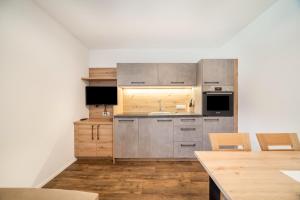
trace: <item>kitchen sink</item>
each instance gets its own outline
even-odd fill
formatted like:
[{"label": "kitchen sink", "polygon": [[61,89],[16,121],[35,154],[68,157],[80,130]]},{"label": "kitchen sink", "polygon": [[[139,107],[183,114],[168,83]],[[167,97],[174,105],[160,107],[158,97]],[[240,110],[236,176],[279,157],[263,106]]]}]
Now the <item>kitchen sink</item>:
[{"label": "kitchen sink", "polygon": [[168,112],[158,111],[156,112],[150,112],[149,115],[168,115],[172,114],[172,112]]}]

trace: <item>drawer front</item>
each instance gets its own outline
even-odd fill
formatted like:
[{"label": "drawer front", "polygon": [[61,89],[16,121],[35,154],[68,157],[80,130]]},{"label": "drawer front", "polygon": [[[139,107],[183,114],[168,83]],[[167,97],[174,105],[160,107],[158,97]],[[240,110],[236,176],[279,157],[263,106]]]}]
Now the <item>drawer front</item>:
[{"label": "drawer front", "polygon": [[202,141],[202,126],[190,126],[186,125],[184,126],[178,126],[174,127],[174,141]]},{"label": "drawer front", "polygon": [[198,117],[184,117],[180,118],[175,118],[174,120],[174,124],[175,126],[182,125],[189,125],[202,126],[202,118]]},{"label": "drawer front", "polygon": [[174,145],[174,157],[177,158],[195,158],[194,151],[198,151],[202,150],[201,147],[201,142],[196,142],[192,141],[194,142],[175,142]]}]

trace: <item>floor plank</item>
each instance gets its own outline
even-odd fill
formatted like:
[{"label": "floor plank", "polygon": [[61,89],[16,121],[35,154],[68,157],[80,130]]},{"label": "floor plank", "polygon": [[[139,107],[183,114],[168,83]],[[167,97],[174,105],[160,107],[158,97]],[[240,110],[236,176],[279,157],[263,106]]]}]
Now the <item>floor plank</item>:
[{"label": "floor plank", "polygon": [[151,200],[208,200],[208,176],[202,167],[198,162],[186,161],[174,162],[170,161],[119,161],[114,166],[110,160],[78,160],[43,187],[46,188],[53,188],[86,191],[99,193],[100,199],[105,200]]}]

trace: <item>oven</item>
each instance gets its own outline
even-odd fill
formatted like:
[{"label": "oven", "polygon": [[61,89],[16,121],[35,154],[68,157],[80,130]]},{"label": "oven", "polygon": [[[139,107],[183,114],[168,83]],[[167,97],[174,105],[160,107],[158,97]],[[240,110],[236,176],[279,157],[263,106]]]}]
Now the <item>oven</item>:
[{"label": "oven", "polygon": [[203,100],[202,98],[203,106],[203,116],[233,116],[234,112],[234,108],[233,104],[234,99],[233,92],[203,92]]}]

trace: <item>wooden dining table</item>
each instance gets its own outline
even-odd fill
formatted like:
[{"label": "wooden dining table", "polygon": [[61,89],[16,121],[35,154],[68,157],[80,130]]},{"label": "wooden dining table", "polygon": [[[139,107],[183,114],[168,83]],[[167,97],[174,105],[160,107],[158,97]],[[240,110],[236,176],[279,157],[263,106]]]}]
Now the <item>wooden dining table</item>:
[{"label": "wooden dining table", "polygon": [[209,196],[210,200],[220,199],[235,200],[300,200],[300,183],[280,171],[283,170],[300,170],[300,151],[275,151],[253,152],[206,151],[196,151],[195,155],[207,172],[210,178],[209,189]]}]

